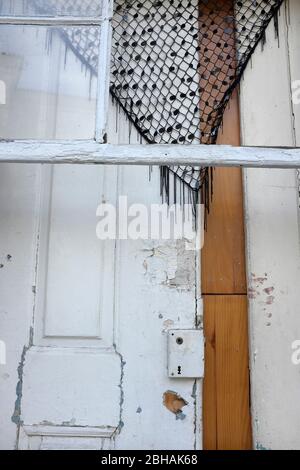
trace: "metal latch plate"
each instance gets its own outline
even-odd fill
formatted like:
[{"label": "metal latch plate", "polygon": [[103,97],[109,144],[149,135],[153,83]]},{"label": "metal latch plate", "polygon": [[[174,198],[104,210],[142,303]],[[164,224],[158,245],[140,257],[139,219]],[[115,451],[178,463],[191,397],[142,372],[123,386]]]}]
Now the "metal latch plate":
[{"label": "metal latch plate", "polygon": [[202,378],[204,375],[204,345],[203,330],[189,329],[173,329],[168,331],[168,375],[172,378]]}]

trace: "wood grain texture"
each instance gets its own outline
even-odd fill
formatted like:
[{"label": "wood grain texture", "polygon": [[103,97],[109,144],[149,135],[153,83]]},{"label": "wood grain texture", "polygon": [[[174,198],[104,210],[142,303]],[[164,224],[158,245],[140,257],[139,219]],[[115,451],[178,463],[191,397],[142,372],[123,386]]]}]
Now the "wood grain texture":
[{"label": "wood grain texture", "polygon": [[216,357],[215,350],[216,346],[215,341],[215,310],[209,308],[209,304],[206,304],[205,299],[209,297],[204,297],[204,321],[205,343],[205,368],[203,388],[203,450],[217,450],[217,410],[216,387]]},{"label": "wood grain texture", "polygon": [[[206,341],[205,352],[205,373],[203,395],[203,423],[204,435],[203,448],[209,450],[250,449],[252,444],[249,395],[248,339],[247,290],[246,281],[242,175],[239,169],[218,168],[214,172],[214,195],[202,252],[202,291],[204,299],[204,329]],[[223,128],[218,141],[239,145],[239,118],[238,97],[235,93],[224,116]]]},{"label": "wood grain texture", "polygon": [[[209,450],[234,450],[251,449],[252,443],[249,395],[248,342],[247,291],[245,268],[245,248],[242,177],[240,168],[221,168],[214,169],[214,195],[208,220],[201,260],[202,270],[202,292],[204,299],[204,329],[206,341],[205,350],[205,374],[203,392],[203,448]],[[217,149],[225,144],[240,146],[239,97],[235,91],[224,113],[223,126],[219,133]],[[232,0],[224,0],[224,12],[232,5]]]},{"label": "wood grain texture", "polygon": [[[241,170],[237,168],[228,169],[224,168],[214,169],[214,188],[213,201],[207,222],[208,230],[205,235],[202,253],[202,294],[247,294],[245,267],[245,248],[243,214],[243,195]],[[223,128],[217,143],[227,142],[233,145],[239,145],[239,117],[237,92],[235,93],[225,113]]]},{"label": "wood grain texture", "polygon": [[248,334],[247,321],[247,297],[243,295],[216,295],[204,297],[206,342],[206,371],[204,383],[204,449],[233,450],[251,449],[251,432],[249,406]]}]

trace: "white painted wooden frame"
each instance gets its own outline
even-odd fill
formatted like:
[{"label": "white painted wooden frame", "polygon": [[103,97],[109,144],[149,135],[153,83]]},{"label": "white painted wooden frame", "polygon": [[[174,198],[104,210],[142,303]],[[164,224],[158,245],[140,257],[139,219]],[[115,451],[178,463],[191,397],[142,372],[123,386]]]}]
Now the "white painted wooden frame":
[{"label": "white painted wooden frame", "polygon": [[167,145],[119,145],[103,144],[90,140],[73,141],[10,141],[0,142],[0,162],[23,163],[85,164],[116,164],[147,165],[180,165],[211,166],[215,167],[222,166],[288,168],[300,168],[300,148],[246,147],[237,147],[225,145],[180,145],[175,144]]},{"label": "white painted wooden frame", "polygon": [[111,19],[111,16],[80,17],[70,16],[35,16],[31,17],[27,16],[0,16],[0,24],[13,25],[26,25],[55,26],[61,25],[62,26],[90,26],[101,25],[105,21]]}]

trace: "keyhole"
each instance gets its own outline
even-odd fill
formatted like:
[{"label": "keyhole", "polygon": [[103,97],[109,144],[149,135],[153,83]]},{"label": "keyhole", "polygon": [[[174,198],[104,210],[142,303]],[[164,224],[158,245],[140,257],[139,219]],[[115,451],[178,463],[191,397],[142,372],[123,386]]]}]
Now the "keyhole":
[{"label": "keyhole", "polygon": [[181,366],[178,366],[178,370],[177,371],[178,375],[181,375]]}]

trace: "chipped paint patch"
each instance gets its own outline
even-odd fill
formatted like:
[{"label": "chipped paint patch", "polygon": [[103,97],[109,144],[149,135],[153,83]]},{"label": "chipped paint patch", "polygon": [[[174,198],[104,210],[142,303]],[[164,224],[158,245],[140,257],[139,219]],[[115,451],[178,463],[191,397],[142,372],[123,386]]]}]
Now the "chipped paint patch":
[{"label": "chipped paint patch", "polygon": [[265,275],[265,277],[253,277],[252,275],[252,280],[253,282],[258,284],[263,285],[265,281],[269,280],[268,279]]},{"label": "chipped paint patch", "polygon": [[142,414],[142,408],[139,406],[136,411],[136,413],[140,414],[141,412]]},{"label": "chipped paint patch", "polygon": [[120,361],[120,369],[121,367],[120,376],[120,381],[118,386],[120,390],[119,412],[119,422],[115,432],[115,434],[119,434],[124,426],[123,416],[124,400],[124,385],[123,387],[124,379],[124,370],[126,363],[124,359],[122,354],[118,351],[116,344],[114,343],[113,345],[115,352],[119,357]]},{"label": "chipped paint patch", "polygon": [[21,401],[22,397],[23,379],[23,373],[25,362],[26,353],[29,347],[25,346],[24,345],[21,357],[17,370],[18,377],[18,381],[16,387],[16,395],[15,406],[13,414],[11,418],[11,420],[14,424],[19,425],[21,424]]},{"label": "chipped paint patch", "polygon": [[273,303],[275,299],[275,297],[273,296],[268,296],[266,302],[267,306],[268,305],[274,304]]},{"label": "chipped paint patch", "polygon": [[174,324],[174,321],[170,319],[166,319],[163,323],[163,331],[167,331],[166,330],[171,328]]},{"label": "chipped paint patch", "polygon": [[194,427],[194,450],[198,449],[197,448],[197,379],[194,380],[191,396],[193,398],[194,410],[194,417],[193,421]]},{"label": "chipped paint patch", "polygon": [[[5,261],[10,262],[12,261],[12,255],[8,254],[5,256]],[[0,265],[0,269],[4,268],[5,264],[4,265],[4,260],[3,262],[1,261]]]},{"label": "chipped paint patch", "polygon": [[257,442],[256,445],[256,450],[267,451],[267,450],[271,450],[271,449],[264,447],[261,443]]},{"label": "chipped paint patch", "polygon": [[264,276],[257,276],[253,273],[251,273],[251,277],[250,284],[248,288],[248,297],[251,301],[257,299],[257,301],[262,307],[262,311],[266,318],[266,326],[270,327],[271,325],[270,319],[272,318],[272,312],[270,312],[270,306],[274,303],[275,299],[275,295],[274,294],[275,290],[275,286],[269,286],[262,288],[262,287],[268,279],[267,273],[264,273]]},{"label": "chipped paint patch", "polygon": [[176,414],[176,420],[183,420],[187,417],[186,416],[182,411],[178,412]]},{"label": "chipped paint patch", "polygon": [[142,250],[149,253],[143,261],[142,265],[144,270],[144,274],[147,276],[151,283],[160,284],[174,289],[189,291],[195,287],[195,252],[186,249],[185,240],[178,240],[176,241],[169,241],[164,244],[159,244],[148,249]]},{"label": "chipped paint patch", "polygon": [[256,290],[256,289],[249,287],[248,290],[248,296],[250,299],[254,299],[258,296],[256,295],[260,295],[261,294],[257,291]]},{"label": "chipped paint patch", "polygon": [[168,390],[169,391],[164,392],[163,397],[163,405],[171,412],[176,415],[176,420],[181,419],[179,420],[184,420],[186,416],[183,412],[182,409],[183,407],[188,405],[188,402],[183,398],[176,392]]},{"label": "chipped paint patch", "polygon": [[65,421],[62,422],[62,426],[67,426],[67,427],[71,426],[75,426],[76,422],[76,419],[73,417],[71,420]]},{"label": "chipped paint patch", "polygon": [[269,287],[262,290],[268,295],[271,295],[272,293],[273,291],[274,293],[274,287],[272,286],[273,287]]}]

